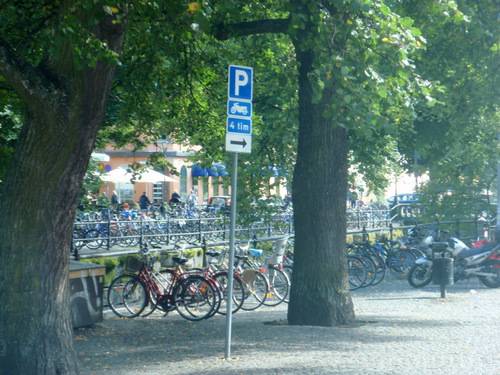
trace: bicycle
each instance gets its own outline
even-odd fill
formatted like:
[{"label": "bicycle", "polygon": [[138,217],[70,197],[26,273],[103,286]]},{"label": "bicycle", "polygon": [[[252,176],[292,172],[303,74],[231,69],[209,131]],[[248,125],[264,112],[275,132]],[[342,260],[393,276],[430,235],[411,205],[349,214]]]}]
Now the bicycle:
[{"label": "bicycle", "polygon": [[[198,268],[184,269],[178,266],[178,272],[180,271],[188,275],[200,275],[214,282],[214,286],[219,290],[221,296],[218,308],[215,309],[214,313],[225,315],[227,310],[227,302],[229,278],[229,273],[227,269],[220,269],[215,265],[220,262],[220,260],[221,252],[208,250],[205,254],[209,258],[207,268]],[[233,282],[232,313],[236,313],[242,306],[245,296],[245,288],[244,283],[240,276],[239,272],[233,272]],[[182,245],[176,244],[176,248],[182,257],[184,248]],[[162,273],[172,274],[175,271],[171,269],[162,269]],[[173,257],[174,261],[178,258]]]},{"label": "bicycle", "polygon": [[[221,259],[222,252],[213,250],[205,251],[205,255],[210,259],[206,260],[208,264],[206,268],[197,268],[185,271],[189,273],[195,272],[202,275],[210,279],[214,279],[216,282],[222,295],[221,306],[216,312],[222,315],[225,315],[227,311],[227,298],[229,290],[228,288],[229,282],[229,272],[226,268],[222,269],[216,265],[221,263],[220,257]],[[245,284],[237,269],[233,274],[232,313],[236,313],[243,305],[245,297]]]},{"label": "bicycle", "polygon": [[[197,321],[211,317],[215,314],[215,309],[220,307],[220,297],[219,290],[215,287],[213,282],[200,275],[186,275],[177,266],[172,273],[167,273],[171,278],[170,280],[154,270],[153,258],[149,254],[147,245],[143,245],[140,250],[141,260],[131,256],[127,257],[126,268],[126,273],[119,276],[112,281],[109,287],[107,297],[109,306],[115,314],[121,317],[133,318],[139,316],[149,304],[150,313],[158,307],[167,312],[175,309],[183,318],[193,321]],[[188,259],[178,258],[174,259],[179,265],[185,263]]]},{"label": "bicycle", "polygon": [[347,243],[348,256],[358,258],[360,262],[362,262],[365,267],[366,271],[366,278],[361,287],[365,287],[371,285],[375,285],[382,281],[385,276],[386,270],[385,265],[383,261],[378,255],[374,254],[371,250],[370,244],[367,242],[358,242],[354,243]]},{"label": "bicycle", "polygon": [[420,257],[418,252],[413,248],[401,245],[399,241],[387,240],[382,243],[378,241],[372,246],[384,260],[386,266],[394,277],[400,279],[406,278],[410,269],[416,260]]},{"label": "bicycle", "polygon": [[349,287],[350,291],[355,290],[364,286],[366,281],[368,272],[366,267],[359,257],[350,255],[347,255],[347,266]]},{"label": "bicycle", "polygon": [[269,288],[266,299],[263,304],[267,306],[275,306],[285,301],[288,302],[287,298],[289,293],[290,285],[290,281],[286,272],[283,271],[283,255],[284,255],[287,242],[287,238],[283,238],[276,241],[275,249],[272,255],[264,257],[262,249],[250,248],[250,243],[245,246],[240,246],[240,252],[253,254],[253,262],[248,259],[241,265],[250,268],[258,269],[267,277],[269,284]]}]

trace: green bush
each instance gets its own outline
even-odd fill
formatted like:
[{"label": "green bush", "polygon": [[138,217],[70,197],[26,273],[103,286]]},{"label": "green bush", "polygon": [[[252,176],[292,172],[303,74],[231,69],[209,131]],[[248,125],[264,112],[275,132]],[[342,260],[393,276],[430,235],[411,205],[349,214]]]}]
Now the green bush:
[{"label": "green bush", "polygon": [[108,285],[115,276],[115,270],[120,263],[119,259],[115,257],[103,257],[105,258],[82,259],[81,261],[92,264],[97,264],[105,266],[105,268],[104,285]]},{"label": "green bush", "polygon": [[196,256],[201,256],[203,253],[203,249],[201,248],[193,248],[189,249],[185,249],[183,253],[186,258],[192,258]]}]

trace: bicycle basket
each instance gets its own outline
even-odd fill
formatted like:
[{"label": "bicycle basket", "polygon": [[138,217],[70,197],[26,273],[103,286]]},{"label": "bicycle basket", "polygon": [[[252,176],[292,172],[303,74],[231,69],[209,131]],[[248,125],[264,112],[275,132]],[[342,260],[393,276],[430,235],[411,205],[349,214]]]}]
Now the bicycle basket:
[{"label": "bicycle basket", "polygon": [[125,271],[130,272],[139,272],[143,264],[143,262],[135,257],[131,256],[127,256],[125,264]]}]

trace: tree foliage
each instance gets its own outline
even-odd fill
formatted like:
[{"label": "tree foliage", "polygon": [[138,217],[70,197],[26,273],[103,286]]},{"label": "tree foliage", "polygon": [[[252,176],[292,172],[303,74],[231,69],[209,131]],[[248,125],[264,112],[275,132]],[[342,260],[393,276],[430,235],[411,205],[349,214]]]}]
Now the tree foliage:
[{"label": "tree foliage", "polygon": [[[3,179],[0,222],[0,258],[14,261],[0,263],[0,298],[4,304],[0,320],[0,340],[8,337],[7,356],[0,357],[0,366],[13,373],[75,373],[67,295],[68,252],[74,213],[88,161],[100,130],[99,146],[110,140],[119,146],[133,141],[138,148],[166,133],[177,141],[203,147],[195,160],[208,164],[228,158],[224,150],[227,64],[249,65],[255,67],[254,152],[240,159],[240,175],[244,180],[242,195],[263,195],[262,182],[276,172],[293,183],[296,237],[296,261],[289,314],[291,324],[333,325],[353,323],[354,309],[349,295],[345,263],[345,219],[348,159],[372,181],[373,190],[384,184],[385,167],[396,162],[400,151],[410,166],[415,147],[419,152],[420,163],[442,187],[453,186],[455,197],[470,194],[456,185],[482,188],[496,157],[487,142],[495,130],[498,92],[498,4],[494,1],[377,1],[365,0],[215,1],[117,2],[111,6],[98,1],[68,0],[49,2],[33,1],[6,1],[0,10],[0,137]],[[36,285],[37,291],[26,290],[25,285]]]},{"label": "tree foliage", "polygon": [[406,165],[409,171],[417,170],[420,174],[427,172],[432,180],[421,189],[425,196],[424,203],[429,207],[428,214],[443,217],[460,217],[466,214],[479,214],[490,206],[481,193],[495,191],[497,164],[499,156],[497,139],[500,85],[498,43],[500,35],[498,16],[499,2],[487,0],[479,2],[458,1],[449,10],[448,15],[433,11],[435,2],[402,3],[400,11],[417,20],[417,25],[427,40],[427,48],[416,60],[417,71],[439,88],[433,95],[433,100],[426,105],[419,103],[415,106],[415,117],[414,126],[401,133],[399,140],[399,149],[405,155]]}]

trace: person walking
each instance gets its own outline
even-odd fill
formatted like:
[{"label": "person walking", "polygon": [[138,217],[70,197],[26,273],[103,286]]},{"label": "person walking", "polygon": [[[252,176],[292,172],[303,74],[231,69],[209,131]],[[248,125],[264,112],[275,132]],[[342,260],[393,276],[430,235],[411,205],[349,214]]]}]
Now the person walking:
[{"label": "person walking", "polygon": [[151,203],[149,199],[146,194],[146,192],[144,192],[140,198],[139,205],[142,211],[143,210],[147,210]]}]

